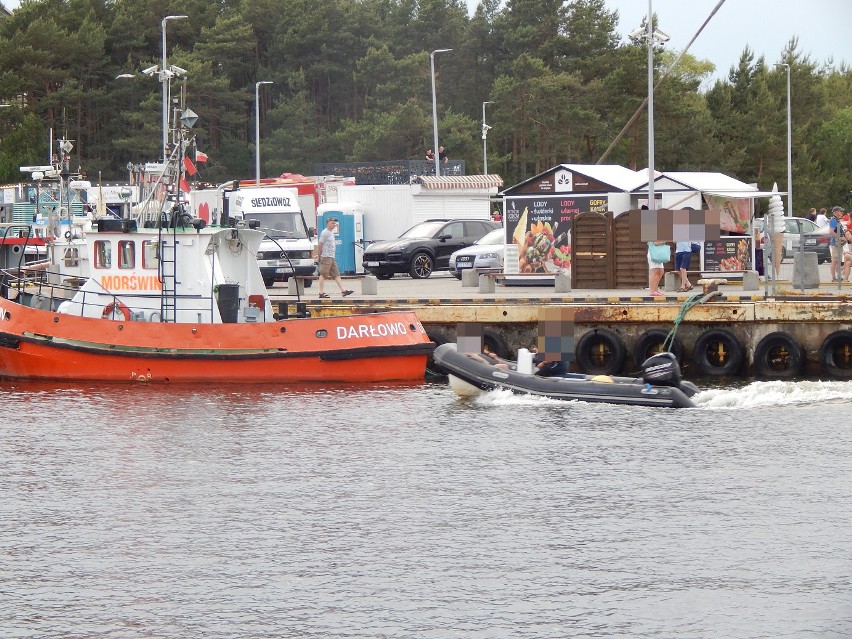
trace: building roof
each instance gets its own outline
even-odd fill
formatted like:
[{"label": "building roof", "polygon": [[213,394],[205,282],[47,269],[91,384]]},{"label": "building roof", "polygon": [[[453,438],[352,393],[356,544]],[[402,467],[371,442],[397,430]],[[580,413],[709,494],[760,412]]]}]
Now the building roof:
[{"label": "building roof", "polygon": [[451,176],[419,176],[413,179],[412,183],[421,184],[423,189],[440,190],[463,189],[483,189],[498,188],[503,185],[503,180],[501,176],[494,174],[487,175]]}]

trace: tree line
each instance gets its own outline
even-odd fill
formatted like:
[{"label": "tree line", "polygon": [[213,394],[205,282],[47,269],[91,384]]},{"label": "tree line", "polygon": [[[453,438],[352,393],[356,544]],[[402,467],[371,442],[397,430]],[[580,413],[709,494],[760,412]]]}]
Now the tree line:
[{"label": "tree line", "polygon": [[[188,71],[172,88],[176,95],[184,81],[188,106],[200,116],[194,130],[198,147],[210,157],[202,176],[211,183],[254,176],[255,82],[271,81],[260,90],[263,174],[312,173],[314,163],[420,159],[432,145],[431,51],[453,49],[435,56],[435,76],[440,139],[452,159],[465,160],[468,174],[482,171],[482,103],[488,101],[488,172],[501,174],[509,186],[560,163],[596,163],[647,95],[647,52],[644,42],[623,41],[617,32],[618,15],[599,0],[483,0],[471,17],[463,0],[79,0],[22,0],[20,8],[0,22],[0,102],[12,106],[0,109],[0,182],[21,182],[19,166],[45,163],[50,130],[75,142],[71,162],[93,176],[116,180],[127,177],[125,165],[157,159],[161,154],[161,84],[139,70],[162,64],[162,18],[171,15],[189,16],[166,24],[168,62]],[[705,87],[715,70],[710,62],[686,55],[655,92],[655,167],[671,171],[719,171],[767,189],[775,182],[787,188],[787,69],[774,63],[790,65],[794,200],[798,211],[844,202],[852,184],[852,70],[829,61],[815,61],[800,52],[795,38],[770,62],[746,48],[726,78]],[[644,112],[604,160],[636,169],[647,167],[647,121]],[[676,53],[660,48],[655,55],[657,75],[672,63]]]}]

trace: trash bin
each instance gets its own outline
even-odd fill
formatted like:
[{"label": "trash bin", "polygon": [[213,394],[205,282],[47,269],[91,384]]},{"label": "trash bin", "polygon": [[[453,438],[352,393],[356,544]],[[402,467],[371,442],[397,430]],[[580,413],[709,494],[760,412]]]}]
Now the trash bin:
[{"label": "trash bin", "polygon": [[223,323],[237,323],[239,310],[239,294],[240,284],[219,284],[217,288],[217,301]]}]

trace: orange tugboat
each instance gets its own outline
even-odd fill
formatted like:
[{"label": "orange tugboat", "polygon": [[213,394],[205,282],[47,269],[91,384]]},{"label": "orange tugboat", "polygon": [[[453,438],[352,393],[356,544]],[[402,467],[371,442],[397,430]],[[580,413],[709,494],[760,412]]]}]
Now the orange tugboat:
[{"label": "orange tugboat", "polygon": [[218,381],[229,382],[367,382],[423,379],[427,358],[434,346],[412,312],[355,315],[335,318],[286,317],[286,308],[273,312],[255,255],[265,233],[245,227],[212,227],[178,212],[173,218],[137,230],[135,220],[99,219],[85,236],[79,254],[90,256],[90,275],[80,287],[69,288],[56,267],[36,273],[38,280],[26,279],[21,269],[0,271],[0,378],[30,379],[174,382]]}]

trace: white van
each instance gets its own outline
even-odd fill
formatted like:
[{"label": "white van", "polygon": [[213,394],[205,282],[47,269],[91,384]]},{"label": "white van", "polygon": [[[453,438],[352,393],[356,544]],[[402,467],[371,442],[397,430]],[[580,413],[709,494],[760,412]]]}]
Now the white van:
[{"label": "white van", "polygon": [[[298,203],[298,194],[296,189],[278,186],[265,186],[261,185],[223,191],[227,205],[225,209],[231,218],[244,221],[257,220],[260,229],[265,231],[267,236],[261,244],[257,257],[265,285],[270,286],[276,281],[287,281],[291,275],[313,275],[315,271],[315,245],[313,241],[316,229],[309,229]],[[304,286],[310,286],[312,280],[306,280]]]}]

